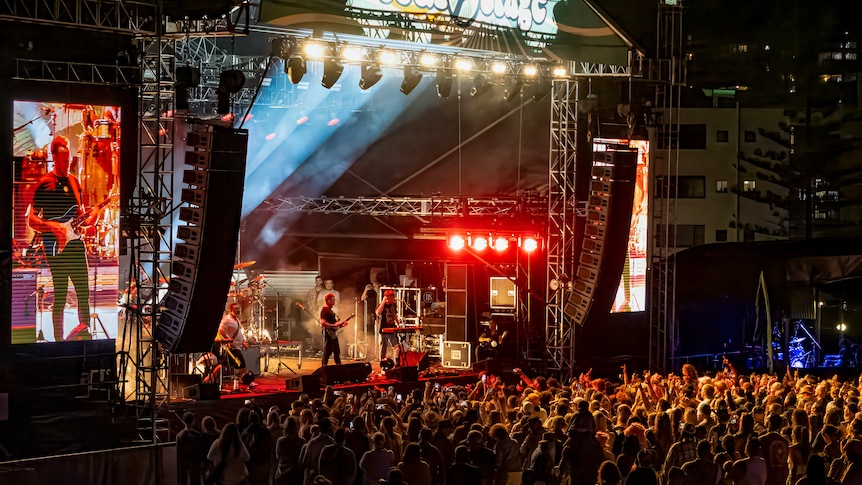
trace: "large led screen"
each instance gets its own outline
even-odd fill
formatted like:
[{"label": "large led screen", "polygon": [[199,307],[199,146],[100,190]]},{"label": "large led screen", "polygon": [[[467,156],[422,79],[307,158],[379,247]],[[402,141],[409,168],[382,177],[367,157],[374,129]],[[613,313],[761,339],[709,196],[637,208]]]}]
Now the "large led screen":
[{"label": "large led screen", "polygon": [[118,325],[118,257],[120,162],[120,109],[116,107],[21,100],[14,102],[13,147],[14,176],[13,201],[12,343],[25,343],[116,338]]},{"label": "large led screen", "polygon": [[634,189],[633,207],[624,266],[620,282],[611,311],[613,313],[646,311],[647,240],[648,218],[648,174],[649,142],[644,140],[619,140],[597,139],[596,143],[611,144],[622,144],[638,150],[637,160],[636,183]]}]

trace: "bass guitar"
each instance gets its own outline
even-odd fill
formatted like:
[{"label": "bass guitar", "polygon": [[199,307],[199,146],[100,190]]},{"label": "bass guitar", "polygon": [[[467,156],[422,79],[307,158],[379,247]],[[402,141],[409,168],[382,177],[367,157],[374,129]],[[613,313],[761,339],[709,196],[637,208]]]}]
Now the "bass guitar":
[{"label": "bass guitar", "polygon": [[54,256],[61,254],[70,241],[83,238],[80,229],[83,224],[93,213],[101,210],[105,207],[119,199],[119,195],[115,194],[108,197],[97,205],[82,213],[76,216],[77,207],[70,207],[62,216],[49,219],[50,221],[59,222],[61,227],[59,228],[52,228],[51,233],[55,236],[56,241],[45,241],[45,253]]},{"label": "bass guitar", "polygon": [[355,317],[355,314],[352,314],[344,320],[331,326],[323,326],[324,331],[327,338],[331,340],[335,340],[342,330],[341,330],[351,319]]}]

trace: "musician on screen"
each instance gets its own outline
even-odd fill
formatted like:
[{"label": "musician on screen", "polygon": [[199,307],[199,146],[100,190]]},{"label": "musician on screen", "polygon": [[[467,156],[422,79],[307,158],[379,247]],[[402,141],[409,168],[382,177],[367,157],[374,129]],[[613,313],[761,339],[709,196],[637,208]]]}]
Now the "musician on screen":
[{"label": "musician on screen", "polygon": [[320,323],[323,329],[324,351],[322,361],[322,365],[327,365],[330,355],[334,355],[334,361],[336,365],[341,365],[340,352],[340,348],[338,338],[338,330],[346,325],[353,315],[340,322],[333,309],[336,304],[336,296],[332,293],[326,293],[324,297],[324,305],[321,309],[320,314]]},{"label": "musician on screen", "polygon": [[382,299],[376,308],[375,313],[379,319],[379,330],[381,338],[381,345],[379,357],[381,361],[388,358],[389,349],[395,349],[398,345],[396,333],[391,330],[385,330],[398,328],[398,317],[394,294],[394,290],[385,290]]},{"label": "musician on screen", "polygon": [[80,182],[68,172],[71,158],[68,139],[58,134],[52,141],[50,147],[54,166],[52,171],[41,178],[35,191],[28,218],[30,227],[41,234],[53,283],[54,299],[52,314],[55,342],[64,341],[64,311],[70,280],[74,287],[77,303],[78,325],[69,335],[70,339],[82,339],[89,338],[90,307],[89,298],[88,268],[85,245],[75,230],[80,226],[92,224],[92,217],[88,217],[82,202]]},{"label": "musician on screen", "polygon": [[242,349],[248,348],[248,343],[245,341],[239,319],[240,308],[238,304],[234,303],[229,304],[228,311],[223,317],[219,325],[216,342],[220,343],[226,351],[226,358],[229,359],[229,363],[236,368],[236,376],[243,377],[248,373],[244,357],[242,353]]}]

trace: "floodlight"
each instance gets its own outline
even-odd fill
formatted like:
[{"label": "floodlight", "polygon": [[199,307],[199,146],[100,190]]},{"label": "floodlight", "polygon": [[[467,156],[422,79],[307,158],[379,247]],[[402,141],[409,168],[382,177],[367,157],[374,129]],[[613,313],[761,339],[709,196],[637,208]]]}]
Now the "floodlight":
[{"label": "floodlight", "polygon": [[410,94],[420,81],[422,77],[422,73],[418,71],[415,67],[404,65],[404,78],[400,89],[402,93],[406,95]]},{"label": "floodlight", "polygon": [[289,79],[292,84],[298,84],[306,73],[307,71],[306,62],[304,58],[298,55],[294,55],[288,59],[285,65],[285,72],[288,76]]},{"label": "floodlight", "polygon": [[439,98],[448,98],[451,92],[453,81],[453,76],[452,69],[442,67],[437,69],[436,74],[436,81],[437,93]]},{"label": "floodlight", "polygon": [[480,95],[490,90],[491,84],[488,82],[483,74],[480,73],[473,77],[473,86],[469,94],[473,97]]},{"label": "floodlight", "polygon": [[323,76],[321,81],[321,85],[326,88],[329,89],[335,84],[340,77],[344,69],[343,65],[339,59],[334,57],[328,57],[323,62]]},{"label": "floodlight", "polygon": [[367,90],[378,82],[382,77],[382,69],[376,64],[367,62],[362,64],[361,68],[361,77],[359,83],[360,89]]}]

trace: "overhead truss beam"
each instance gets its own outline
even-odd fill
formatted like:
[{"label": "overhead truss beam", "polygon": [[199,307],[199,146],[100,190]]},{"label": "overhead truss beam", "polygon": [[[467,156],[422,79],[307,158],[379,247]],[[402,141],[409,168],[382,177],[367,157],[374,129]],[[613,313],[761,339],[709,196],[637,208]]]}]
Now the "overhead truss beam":
[{"label": "overhead truss beam", "polygon": [[513,197],[448,197],[443,196],[423,198],[404,197],[354,198],[340,197],[336,198],[288,197],[265,201],[264,208],[273,211],[378,216],[417,216],[440,217],[533,215],[543,214],[546,199],[535,196]]}]

